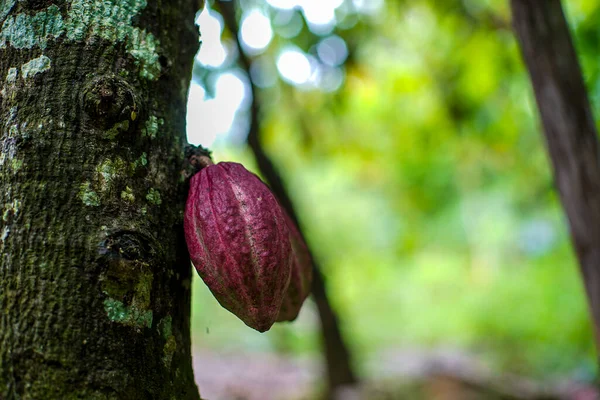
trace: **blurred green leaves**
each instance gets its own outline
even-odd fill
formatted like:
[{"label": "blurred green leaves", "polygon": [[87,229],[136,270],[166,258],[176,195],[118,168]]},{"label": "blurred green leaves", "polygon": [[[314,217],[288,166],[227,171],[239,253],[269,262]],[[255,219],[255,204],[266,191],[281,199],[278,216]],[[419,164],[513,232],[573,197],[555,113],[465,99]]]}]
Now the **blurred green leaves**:
[{"label": "blurred green leaves", "polygon": [[[260,91],[262,142],[279,166],[299,211],[306,234],[325,270],[333,300],[342,315],[344,329],[361,357],[399,346],[457,346],[479,354],[509,372],[544,375],[575,373],[593,361],[592,337],[582,287],[563,216],[557,200],[529,82],[510,25],[508,2],[464,0],[440,1],[387,1],[376,15],[359,15],[357,24],[333,30],[347,43],[350,54],[344,66],[343,86],[333,92],[291,86],[280,79]],[[600,0],[564,1],[597,117],[600,113]],[[271,9],[275,36],[260,61],[273,64],[279,47],[292,44],[310,53],[321,38],[296,24],[305,24],[300,11],[293,11],[286,26]],[[287,327],[286,346],[300,352],[316,348],[318,329],[310,307],[299,321]],[[229,327],[233,338],[250,337],[241,326],[239,331],[204,295],[196,303],[195,320]],[[216,155],[253,165],[244,150],[232,145],[214,149]],[[282,338],[269,342],[264,337],[252,336],[260,348],[276,349]],[[222,346],[226,344],[208,340],[211,345]],[[208,339],[200,332],[200,343]]]}]

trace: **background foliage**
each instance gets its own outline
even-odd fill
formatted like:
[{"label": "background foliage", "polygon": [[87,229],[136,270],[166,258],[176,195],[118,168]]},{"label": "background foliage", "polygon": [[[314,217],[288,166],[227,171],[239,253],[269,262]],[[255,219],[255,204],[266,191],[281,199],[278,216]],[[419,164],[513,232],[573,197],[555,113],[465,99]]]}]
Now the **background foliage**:
[{"label": "background foliage", "polygon": [[[377,355],[396,348],[453,348],[476,354],[498,370],[544,377],[559,375],[588,380],[596,374],[592,335],[581,284],[564,217],[556,195],[528,78],[511,30],[508,2],[464,0],[432,1],[389,0],[245,1],[238,5],[242,39],[253,62],[252,76],[260,87],[262,142],[282,173],[300,213],[302,225],[328,279],[328,288],[360,368]],[[256,171],[244,142],[250,102],[247,77],[236,62],[235,42],[215,10],[204,10],[199,18],[204,42],[198,57],[189,105],[188,134],[190,142],[211,146],[217,160],[236,160]],[[231,350],[278,351],[310,356],[319,352],[318,325],[314,306],[308,303],[297,322],[275,327],[267,334],[254,333],[218,305],[198,278],[194,283],[193,326],[196,346]],[[573,0],[565,3],[596,116],[600,107],[600,0]],[[285,51],[292,51],[292,70],[285,63]]]}]

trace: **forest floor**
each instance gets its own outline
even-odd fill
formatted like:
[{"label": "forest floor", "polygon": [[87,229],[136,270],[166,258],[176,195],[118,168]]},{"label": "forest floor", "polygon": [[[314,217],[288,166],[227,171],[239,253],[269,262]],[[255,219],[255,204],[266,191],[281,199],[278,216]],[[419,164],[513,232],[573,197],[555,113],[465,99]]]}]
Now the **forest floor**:
[{"label": "forest floor", "polygon": [[[343,389],[336,393],[335,400],[500,400],[508,399],[515,400],[600,400],[600,391],[588,384],[569,381],[538,382],[521,377],[495,374],[488,368],[471,356],[452,351],[421,351],[412,349],[387,351],[365,364],[365,383],[357,387]],[[297,358],[282,354],[262,353],[219,352],[206,349],[197,349],[194,353],[194,369],[202,397],[206,400],[308,400],[319,399],[324,387],[322,366],[319,359]]]}]

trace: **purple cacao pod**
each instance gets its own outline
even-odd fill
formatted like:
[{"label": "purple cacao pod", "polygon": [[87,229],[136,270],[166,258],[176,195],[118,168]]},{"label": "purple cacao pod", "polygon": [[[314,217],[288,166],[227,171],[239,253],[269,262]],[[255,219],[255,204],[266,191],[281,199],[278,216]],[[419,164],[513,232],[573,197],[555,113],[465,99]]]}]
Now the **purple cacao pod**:
[{"label": "purple cacao pod", "polygon": [[292,321],[296,319],[305,300],[308,296],[311,290],[313,269],[312,268],[312,262],[309,250],[300,233],[296,226],[289,216],[285,212],[285,217],[290,234],[290,238],[293,252],[293,261],[291,271],[290,283],[283,299],[282,305],[277,318],[277,322],[288,321]]},{"label": "purple cacao pod", "polygon": [[284,213],[271,191],[258,177],[247,170],[240,163],[222,162],[204,168],[192,177],[185,211],[184,226],[186,241],[191,259],[200,276],[222,306],[234,314],[250,327],[261,332],[267,331],[276,320],[290,279],[292,256],[290,237]]}]

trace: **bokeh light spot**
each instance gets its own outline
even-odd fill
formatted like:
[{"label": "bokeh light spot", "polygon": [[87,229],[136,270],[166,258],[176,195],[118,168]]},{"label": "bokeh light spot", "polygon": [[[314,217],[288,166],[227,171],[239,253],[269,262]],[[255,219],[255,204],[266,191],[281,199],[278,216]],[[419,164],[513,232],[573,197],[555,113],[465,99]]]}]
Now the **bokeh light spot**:
[{"label": "bokeh light spot", "polygon": [[260,11],[257,10],[253,10],[243,17],[240,29],[240,37],[247,51],[251,53],[261,53],[269,44],[273,36],[273,32],[270,23],[270,19]]},{"label": "bokeh light spot", "polygon": [[290,47],[283,50],[279,55],[276,62],[277,68],[283,79],[293,84],[299,85],[307,82],[311,76],[311,63],[305,54],[297,48]]},{"label": "bokeh light spot", "polygon": [[332,35],[322,40],[321,40],[317,46],[317,53],[321,61],[325,64],[331,66],[338,66],[344,63],[348,55],[348,50],[345,41],[337,35]]}]

